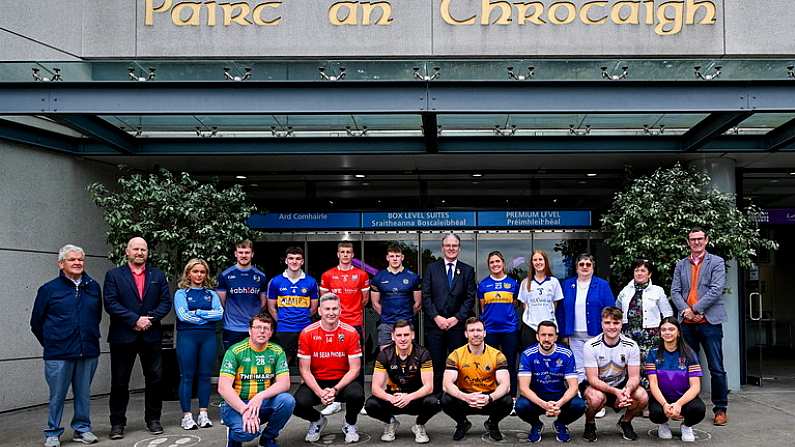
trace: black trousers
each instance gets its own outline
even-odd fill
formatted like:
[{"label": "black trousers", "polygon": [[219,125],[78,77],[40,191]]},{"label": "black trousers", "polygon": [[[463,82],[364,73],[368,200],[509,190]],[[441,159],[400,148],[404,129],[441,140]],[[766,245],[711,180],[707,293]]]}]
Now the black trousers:
[{"label": "black trousers", "polygon": [[162,367],[161,342],[151,343],[146,343],[139,339],[133,343],[110,343],[111,365],[111,389],[109,403],[111,425],[127,425],[126,411],[129,400],[129,382],[136,358],[139,356],[145,380],[145,410],[144,419],[147,423],[160,419],[162,408],[162,393],[161,389]]},{"label": "black trousers", "polygon": [[[347,423],[352,425],[356,424],[360,410],[364,407],[364,390],[358,381],[353,381],[337,393],[334,401],[346,403],[345,420]],[[294,415],[311,422],[319,420],[321,417],[321,413],[312,407],[321,403],[320,398],[305,384],[301,384],[294,394],[296,404],[294,410]],[[318,383],[321,388],[330,388],[337,384],[340,380],[317,380]]]},{"label": "black trousers", "polygon": [[458,426],[462,425],[467,419],[466,415],[484,415],[489,416],[490,421],[494,424],[499,422],[510,414],[513,408],[513,401],[510,395],[508,394],[479,409],[471,407],[465,402],[449,395],[446,392],[442,397],[441,402],[442,410],[455,421]]},{"label": "black trousers", "polygon": [[[693,427],[705,418],[706,408],[705,404],[700,397],[697,397],[683,405],[681,413],[684,418],[683,424],[689,427]],[[648,407],[649,409],[649,418],[653,423],[660,424],[666,423],[669,420],[665,413],[661,404],[652,396],[650,396]]]},{"label": "black trousers", "polygon": [[416,425],[424,425],[435,415],[441,411],[441,405],[438,398],[434,393],[429,395],[412,401],[405,408],[399,408],[384,400],[372,396],[367,399],[365,406],[368,416],[379,420],[386,423],[391,422],[392,417],[399,414],[403,414],[416,415]]},{"label": "black trousers", "polygon": [[446,331],[442,331],[431,321],[431,325],[426,325],[425,330],[426,346],[430,353],[433,365],[434,379],[434,393],[441,395],[443,391],[442,384],[446,360],[450,352],[466,344],[466,340],[463,329],[464,323],[460,322],[452,328]]}]

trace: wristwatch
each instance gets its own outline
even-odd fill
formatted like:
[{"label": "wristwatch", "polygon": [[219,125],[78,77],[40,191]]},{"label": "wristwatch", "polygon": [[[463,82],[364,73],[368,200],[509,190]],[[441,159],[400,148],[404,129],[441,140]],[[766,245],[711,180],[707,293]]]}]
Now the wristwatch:
[{"label": "wristwatch", "polygon": [[493,398],[491,394],[486,395],[488,396],[488,401],[489,403],[493,403]]}]

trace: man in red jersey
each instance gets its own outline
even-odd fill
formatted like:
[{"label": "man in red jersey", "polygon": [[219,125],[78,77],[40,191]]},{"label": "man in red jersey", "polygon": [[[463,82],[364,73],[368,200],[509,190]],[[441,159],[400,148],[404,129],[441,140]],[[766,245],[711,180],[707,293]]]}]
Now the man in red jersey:
[{"label": "man in red jersey", "polygon": [[295,415],[310,422],[305,441],[310,442],[317,442],[327,422],[326,418],[312,407],[319,404],[328,405],[337,401],[346,403],[345,423],[342,429],[346,443],[358,442],[359,438],[356,425],[359,412],[364,406],[364,391],[362,386],[356,379],[360,372],[362,352],[358,333],[353,327],[340,321],[340,299],[334,293],[327,293],[320,297],[318,311],[320,320],[306,327],[300,334],[298,353],[300,374],[304,382],[295,393],[296,406],[294,411]]}]

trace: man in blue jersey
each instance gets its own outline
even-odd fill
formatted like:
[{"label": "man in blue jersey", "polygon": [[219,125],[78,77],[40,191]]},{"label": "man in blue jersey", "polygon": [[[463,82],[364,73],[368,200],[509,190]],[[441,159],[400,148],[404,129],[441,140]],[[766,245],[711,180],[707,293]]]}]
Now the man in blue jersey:
[{"label": "man in blue jersey", "polygon": [[371,301],[374,309],[380,316],[380,323],[378,327],[378,344],[382,350],[392,342],[392,332],[393,326],[398,320],[413,321],[414,316],[422,306],[422,297],[419,278],[415,273],[407,269],[403,265],[404,256],[401,247],[397,244],[390,244],[387,249],[386,259],[389,266],[375,275],[371,281]]},{"label": "man in blue jersey", "polygon": [[237,264],[219,273],[218,284],[216,290],[224,308],[223,325],[223,334],[222,338],[224,351],[228,350],[232,345],[241,341],[248,337],[249,320],[267,306],[267,283],[265,274],[252,265],[253,253],[253,243],[247,239],[237,243],[234,254]]},{"label": "man in blue jersey", "polygon": [[318,285],[315,279],[305,274],[302,268],[304,261],[304,252],[302,248],[293,246],[288,248],[285,253],[285,263],[287,267],[282,274],[272,278],[268,286],[268,310],[278,324],[278,329],[274,336],[274,341],[282,347],[286,354],[289,365],[297,355],[298,345],[298,339],[301,331],[312,322],[312,316],[317,311],[318,303]]},{"label": "man in blue jersey", "polygon": [[542,414],[555,418],[554,425],[557,440],[561,442],[570,442],[571,436],[567,426],[582,416],[585,411],[585,403],[578,393],[578,376],[572,351],[566,347],[557,345],[557,326],[549,320],[538,323],[536,337],[539,343],[531,346],[522,353],[518,372],[519,394],[515,407],[517,415],[532,426],[528,436],[528,441],[534,443],[540,442],[543,425],[539,420]]}]

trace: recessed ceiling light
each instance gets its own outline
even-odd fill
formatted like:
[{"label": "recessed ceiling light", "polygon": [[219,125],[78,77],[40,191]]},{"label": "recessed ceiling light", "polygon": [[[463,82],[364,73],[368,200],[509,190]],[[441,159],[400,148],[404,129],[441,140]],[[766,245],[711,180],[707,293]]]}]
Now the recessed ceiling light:
[{"label": "recessed ceiling light", "polygon": [[257,183],[252,183],[248,186],[255,187],[259,187],[259,184]]},{"label": "recessed ceiling light", "polygon": [[483,176],[483,174],[479,173],[474,173],[470,176],[477,178],[479,178]]},{"label": "recessed ceiling light", "polygon": [[446,200],[442,199],[441,202],[443,204],[447,203],[446,202]]},{"label": "recessed ceiling light", "polygon": [[238,175],[234,177],[237,179],[243,180],[248,178],[247,177],[243,175]]},{"label": "recessed ceiling light", "polygon": [[363,179],[367,177],[365,174],[355,174],[355,178],[359,179]]},{"label": "recessed ceiling light", "polygon": [[589,177],[594,177],[598,175],[597,173],[587,173],[586,175]]}]

